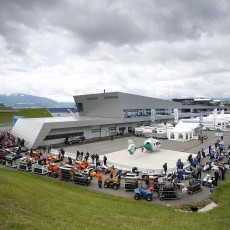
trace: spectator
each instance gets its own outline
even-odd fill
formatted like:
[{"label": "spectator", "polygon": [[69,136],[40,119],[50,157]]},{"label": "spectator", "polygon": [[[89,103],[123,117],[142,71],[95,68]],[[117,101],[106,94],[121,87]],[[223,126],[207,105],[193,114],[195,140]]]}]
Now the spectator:
[{"label": "spectator", "polygon": [[216,187],[218,184],[219,174],[219,170],[218,169],[214,171],[215,183]]},{"label": "spectator", "polygon": [[80,151],[78,149],[76,155],[76,160],[79,160],[80,155]]},{"label": "spectator", "polygon": [[25,141],[22,137],[21,142],[21,147],[25,147],[24,146]]},{"label": "spectator", "polygon": [[192,155],[191,153],[188,157],[188,160],[190,164],[192,164],[193,158],[192,159]]},{"label": "spectator", "polygon": [[64,160],[65,156],[64,157],[65,153],[65,150],[61,148],[60,150],[61,152],[61,160]]},{"label": "spectator", "polygon": [[205,158],[206,157],[204,149],[202,147],[201,151],[202,157]]},{"label": "spectator", "polygon": [[95,155],[96,163],[96,165],[99,161],[99,155],[97,154]]},{"label": "spectator", "polygon": [[209,154],[210,156],[211,149],[211,145],[209,145]]},{"label": "spectator", "polygon": [[103,158],[103,162],[106,167],[107,158],[105,155]]},{"label": "spectator", "polygon": [[200,164],[201,162],[201,156],[200,151],[199,153],[196,158],[197,158],[197,163]]},{"label": "spectator", "polygon": [[166,162],[163,166],[164,172],[166,176],[167,174],[167,164]]},{"label": "spectator", "polygon": [[68,164],[71,165],[72,165],[72,158],[70,157],[68,157]]},{"label": "spectator", "polygon": [[95,156],[94,154],[91,155],[92,163],[93,164],[94,164]]},{"label": "spectator", "polygon": [[83,159],[83,154],[84,156],[83,150],[80,154],[80,161],[84,160]]}]

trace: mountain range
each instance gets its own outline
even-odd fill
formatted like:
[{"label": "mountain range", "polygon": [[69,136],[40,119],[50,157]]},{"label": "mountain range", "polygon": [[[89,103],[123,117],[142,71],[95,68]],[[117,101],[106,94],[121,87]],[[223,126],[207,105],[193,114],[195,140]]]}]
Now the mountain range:
[{"label": "mountain range", "polygon": [[58,102],[54,100],[44,97],[40,97],[31,95],[23,94],[13,94],[11,95],[0,95],[0,103],[3,103],[5,106],[15,108],[42,108],[46,107],[53,108],[74,107],[75,105],[74,101],[72,102]]}]

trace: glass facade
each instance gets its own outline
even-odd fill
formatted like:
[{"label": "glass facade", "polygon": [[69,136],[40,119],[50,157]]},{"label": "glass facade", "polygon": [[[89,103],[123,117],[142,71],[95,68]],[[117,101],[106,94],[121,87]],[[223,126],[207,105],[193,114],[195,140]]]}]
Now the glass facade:
[{"label": "glass facade", "polygon": [[[148,109],[125,109],[123,110],[124,118],[129,118],[146,117],[151,117],[151,110],[150,108]],[[171,115],[169,114],[173,113],[172,109],[155,109],[157,115]]]}]

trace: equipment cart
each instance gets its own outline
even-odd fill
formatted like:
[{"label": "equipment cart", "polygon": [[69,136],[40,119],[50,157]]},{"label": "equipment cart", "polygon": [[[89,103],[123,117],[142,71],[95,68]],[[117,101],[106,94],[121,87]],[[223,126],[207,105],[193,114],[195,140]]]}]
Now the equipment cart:
[{"label": "equipment cart", "polygon": [[201,180],[197,179],[194,179],[189,181],[189,187],[188,185],[187,190],[188,194],[192,195],[194,193],[198,192],[202,190],[201,184]]},{"label": "equipment cart", "polygon": [[91,180],[90,181],[90,176],[85,174],[81,172],[76,171],[73,175],[73,179],[74,183],[79,184],[85,185],[85,186],[89,185]]},{"label": "equipment cart", "polygon": [[164,185],[161,189],[160,188],[158,192],[160,200],[163,201],[161,200],[179,199],[180,197],[180,191],[179,191],[175,189],[173,184],[167,184],[169,185]]},{"label": "equipment cart", "polygon": [[135,188],[138,188],[138,178],[136,174],[126,174],[125,179],[125,190],[128,191],[128,190],[130,191],[134,191]]}]

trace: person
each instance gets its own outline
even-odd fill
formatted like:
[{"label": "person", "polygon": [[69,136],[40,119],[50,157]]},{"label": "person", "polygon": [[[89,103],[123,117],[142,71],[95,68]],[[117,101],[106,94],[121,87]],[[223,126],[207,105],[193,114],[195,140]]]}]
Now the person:
[{"label": "person", "polygon": [[92,163],[93,164],[94,164],[95,156],[95,154],[93,154],[91,155]]},{"label": "person", "polygon": [[65,156],[64,157],[65,153],[65,151],[62,147],[60,150],[61,152],[61,160],[64,160]]},{"label": "person", "polygon": [[214,151],[212,149],[210,152],[210,158],[211,160],[214,159],[215,155]]},{"label": "person", "polygon": [[221,154],[224,149],[224,145],[222,144],[220,144],[219,149],[219,153]]},{"label": "person", "polygon": [[21,147],[26,147],[24,145],[25,141],[22,137],[21,142]]},{"label": "person", "polygon": [[113,141],[113,136],[111,136],[111,141]]},{"label": "person", "polygon": [[211,145],[209,145],[209,156],[212,148]]},{"label": "person", "polygon": [[102,186],[102,176],[100,172],[97,173],[98,185],[100,189]]},{"label": "person", "polygon": [[167,173],[167,164],[166,162],[163,166],[164,172],[166,176]]},{"label": "person", "polygon": [[96,165],[99,161],[99,155],[97,154],[95,155],[96,163]]},{"label": "person", "polygon": [[105,155],[103,158],[103,162],[106,167],[107,158]]},{"label": "person", "polygon": [[84,157],[85,161],[88,161],[88,157],[90,156],[87,155]]},{"label": "person", "polygon": [[201,174],[203,170],[203,167],[199,164],[197,168],[197,179],[201,179]]},{"label": "person", "polygon": [[78,149],[76,155],[76,160],[79,160],[80,155],[80,151]]},{"label": "person", "polygon": [[83,150],[80,154],[80,161],[84,160],[83,159],[83,154],[84,156]]},{"label": "person", "polygon": [[89,156],[89,152],[87,151],[85,158],[86,161],[88,161]]},{"label": "person", "polygon": [[218,169],[214,171],[215,183],[216,187],[218,185],[219,171]]},{"label": "person", "polygon": [[184,165],[182,161],[180,160],[182,159],[178,159],[177,164],[176,162],[177,169],[183,169]]},{"label": "person", "polygon": [[200,164],[201,162],[201,156],[200,152],[198,153],[196,159],[197,157],[197,163]]},{"label": "person", "polygon": [[68,164],[71,165],[72,165],[72,158],[70,157],[68,157]]},{"label": "person", "polygon": [[114,173],[114,167],[112,167],[110,171],[110,177],[112,180]]},{"label": "person", "polygon": [[200,138],[201,143],[203,143],[204,138],[203,138],[202,134]]},{"label": "person", "polygon": [[201,151],[202,157],[205,158],[206,157],[204,149],[202,147]]},{"label": "person", "polygon": [[193,158],[192,159],[192,155],[191,153],[188,157],[188,160],[190,164],[192,164]]}]

